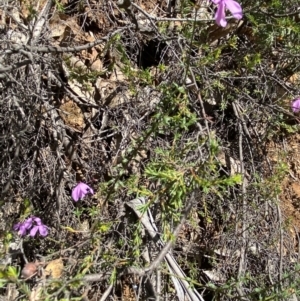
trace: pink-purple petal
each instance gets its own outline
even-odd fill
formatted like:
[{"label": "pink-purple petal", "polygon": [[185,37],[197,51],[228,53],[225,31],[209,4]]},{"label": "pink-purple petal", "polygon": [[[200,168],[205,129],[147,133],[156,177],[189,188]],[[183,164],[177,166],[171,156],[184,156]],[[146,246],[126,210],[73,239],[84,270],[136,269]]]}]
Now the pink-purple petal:
[{"label": "pink-purple petal", "polygon": [[226,27],[227,23],[226,18],[226,8],[230,11],[234,18],[240,20],[243,16],[242,9],[241,5],[237,2],[233,0],[211,0],[216,6],[217,4],[217,9],[215,14],[215,18],[216,22],[219,26]]},{"label": "pink-purple petal", "polygon": [[38,225],[42,224],[41,219],[37,217],[34,217],[34,220]]},{"label": "pink-purple petal", "polygon": [[48,230],[46,226],[44,225],[40,226],[39,227],[39,231],[40,235],[44,237],[48,235]]},{"label": "pink-purple petal", "polygon": [[218,5],[217,10],[215,16],[216,23],[220,26],[225,27],[226,27],[227,23],[226,19],[225,18],[225,5],[223,0],[221,0]]},{"label": "pink-purple petal", "polygon": [[33,218],[31,218],[33,217],[29,218],[23,222],[23,224],[26,229],[30,229],[33,224]]},{"label": "pink-purple petal", "polygon": [[242,9],[241,5],[237,2],[232,0],[223,0],[225,4],[227,9],[229,10],[235,19],[242,19],[243,15],[242,13]]},{"label": "pink-purple petal", "polygon": [[291,104],[292,111],[295,113],[296,113],[300,112],[300,98],[296,99],[294,99]]},{"label": "pink-purple petal", "polygon": [[33,237],[34,237],[39,229],[39,226],[34,226],[30,231],[30,236]]},{"label": "pink-purple petal", "polygon": [[18,222],[20,223],[18,223],[13,226],[13,230],[18,231],[20,228],[22,224],[23,223]]},{"label": "pink-purple petal", "polygon": [[72,196],[73,200],[77,202],[79,200],[80,200],[85,197],[85,195],[89,194],[94,194],[94,193],[93,189],[86,184],[81,182],[80,183],[79,182],[75,188],[74,188],[72,192]]},{"label": "pink-purple petal", "polygon": [[72,192],[72,197],[75,202],[77,202],[79,200],[78,191],[77,187],[75,187]]},{"label": "pink-purple petal", "polygon": [[23,225],[25,224],[22,224],[19,229],[18,234],[21,236],[23,236],[27,234],[27,228]]}]

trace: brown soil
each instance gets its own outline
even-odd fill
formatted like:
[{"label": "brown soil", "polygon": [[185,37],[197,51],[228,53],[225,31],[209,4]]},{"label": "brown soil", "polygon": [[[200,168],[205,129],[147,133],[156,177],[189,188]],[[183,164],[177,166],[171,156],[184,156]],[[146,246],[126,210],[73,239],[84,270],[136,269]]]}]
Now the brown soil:
[{"label": "brown soil", "polygon": [[280,203],[283,214],[291,223],[291,228],[295,227],[297,233],[300,228],[300,209],[299,211],[300,203],[300,134],[297,133],[287,138],[284,142],[279,144],[273,143],[269,150],[269,157],[271,161],[271,164],[278,164],[282,159],[284,162],[284,152],[286,155],[286,162],[288,166],[288,173],[282,182],[281,188],[282,192],[279,197],[281,203]]}]

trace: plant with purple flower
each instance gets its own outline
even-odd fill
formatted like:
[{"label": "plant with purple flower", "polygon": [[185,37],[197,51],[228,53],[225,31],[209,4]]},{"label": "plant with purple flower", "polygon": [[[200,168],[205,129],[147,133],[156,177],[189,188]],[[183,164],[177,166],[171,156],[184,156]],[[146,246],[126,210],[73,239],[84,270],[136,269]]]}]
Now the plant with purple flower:
[{"label": "plant with purple flower", "polygon": [[24,236],[29,233],[28,232],[30,229],[30,236],[32,237],[36,236],[36,235],[38,231],[40,235],[44,237],[48,235],[48,227],[42,223],[41,219],[37,217],[33,216],[29,218],[28,218],[22,222],[20,222],[14,225],[13,228],[16,232],[17,231],[20,236]]},{"label": "plant with purple flower", "polygon": [[72,197],[75,202],[82,199],[88,194],[94,194],[94,193],[93,189],[86,184],[81,182],[79,182],[74,188],[72,191]]}]

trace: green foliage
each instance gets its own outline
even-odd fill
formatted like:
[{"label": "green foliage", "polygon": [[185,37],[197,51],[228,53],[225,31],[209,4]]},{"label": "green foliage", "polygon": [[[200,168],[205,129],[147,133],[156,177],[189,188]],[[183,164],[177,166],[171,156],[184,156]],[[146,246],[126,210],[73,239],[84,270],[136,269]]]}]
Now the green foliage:
[{"label": "green foliage", "polygon": [[101,233],[107,233],[111,230],[112,224],[112,222],[99,222],[98,224],[97,222],[96,230],[100,232]]},{"label": "green foliage", "polygon": [[[205,162],[200,161],[188,160],[188,154],[197,149],[200,142],[193,139],[186,139],[184,145],[181,145],[181,140],[185,132],[189,130],[196,122],[196,118],[188,106],[188,102],[186,92],[183,88],[174,84],[168,87],[163,87],[164,98],[157,108],[152,120],[152,126],[144,133],[145,137],[161,135],[168,135],[170,138],[169,148],[155,148],[153,159],[145,166],[144,173],[139,177],[133,175],[123,184],[115,186],[115,189],[123,188],[127,187],[129,193],[147,197],[151,202],[144,208],[140,208],[145,211],[152,202],[159,202],[161,210],[161,220],[164,237],[166,240],[171,238],[171,230],[170,226],[176,223],[180,220],[181,213],[185,206],[185,201],[189,193],[196,189],[200,189],[207,194],[213,192],[220,194],[228,188],[241,183],[241,176],[237,174],[230,177],[222,178],[218,172],[218,164],[215,157],[219,151],[219,145],[217,139],[212,137],[205,140],[209,149],[209,156]],[[139,256],[139,245],[142,244],[139,225],[134,232],[134,237],[135,255]],[[139,180],[154,183],[159,183],[159,188],[155,191],[151,190],[139,183]],[[138,139],[132,150],[133,154],[141,144],[145,138]]]},{"label": "green foliage", "polygon": [[4,234],[3,245],[4,243],[5,252],[8,252],[9,247],[11,242],[13,238],[13,233],[12,235],[11,231],[6,231]]},{"label": "green foliage", "polygon": [[33,214],[33,206],[30,200],[28,199],[24,199],[20,207],[20,212],[21,214],[20,219],[21,221],[25,219],[32,214]]},{"label": "green foliage", "polygon": [[259,53],[255,53],[253,54],[249,54],[244,57],[244,62],[246,67],[251,70],[257,67],[261,62],[261,55]]},{"label": "green foliage", "polygon": [[300,128],[299,124],[294,123],[291,123],[290,117],[288,117],[281,113],[280,112],[277,116],[270,118],[269,118],[271,125],[269,129],[268,138],[271,139],[278,135],[279,132],[280,134],[281,135],[287,136],[289,135],[298,133]]},{"label": "green foliage", "polygon": [[7,267],[0,269],[0,278],[2,282],[2,284],[9,281],[10,282],[15,282],[17,281],[19,276],[19,272],[16,267],[12,266],[7,266]]},{"label": "green foliage", "polygon": [[57,9],[60,13],[64,13],[65,11],[64,5],[58,0],[55,0],[55,5]]},{"label": "green foliage", "polygon": [[73,214],[78,218],[80,218],[82,215],[84,211],[84,208],[80,208],[78,207],[74,209]]},{"label": "green foliage", "polygon": [[137,258],[140,256],[141,252],[140,247],[142,244],[142,227],[141,223],[137,223],[135,229],[133,231],[133,256]]}]

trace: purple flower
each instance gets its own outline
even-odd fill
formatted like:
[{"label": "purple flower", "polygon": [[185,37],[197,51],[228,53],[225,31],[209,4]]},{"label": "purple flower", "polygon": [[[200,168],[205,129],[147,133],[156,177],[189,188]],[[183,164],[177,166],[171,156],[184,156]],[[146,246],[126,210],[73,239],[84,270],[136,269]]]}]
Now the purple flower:
[{"label": "purple flower", "polygon": [[43,237],[48,235],[48,227],[42,223],[41,219],[37,217],[32,216],[24,221],[18,223],[13,226],[13,229],[18,232],[19,235],[22,236],[26,235],[30,229],[30,236],[34,237],[36,235],[37,231],[39,232],[42,237],[43,235]]},{"label": "purple flower", "polygon": [[18,233],[21,237],[22,236],[26,235],[27,231],[26,226],[25,228],[24,223],[18,223],[14,225],[13,228],[16,231],[18,231]]},{"label": "purple flower", "polygon": [[296,113],[300,112],[300,98],[296,98],[298,99],[294,99],[291,103],[291,107],[293,112]]},{"label": "purple flower", "polygon": [[94,194],[94,193],[93,189],[84,183],[80,182],[79,182],[76,187],[72,190],[72,197],[76,203],[79,199],[80,200],[86,196],[86,195],[90,193],[90,194]]},{"label": "purple flower", "polygon": [[48,227],[42,223],[41,219],[37,217],[35,217],[34,220],[36,224],[31,230],[30,232],[30,236],[34,237],[36,235],[37,231],[41,234],[40,235],[44,237],[48,235]]},{"label": "purple flower", "polygon": [[215,16],[216,23],[220,26],[225,27],[226,27],[227,23],[225,16],[225,12],[226,8],[230,11],[235,19],[241,19],[243,15],[241,6],[238,2],[231,0],[211,0],[212,2],[218,6],[217,9]]},{"label": "purple flower", "polygon": [[31,217],[24,221],[25,222],[15,224],[13,227],[14,230],[18,231],[18,234],[21,236],[23,236],[27,234],[27,230],[31,228],[33,223],[33,218]]}]

